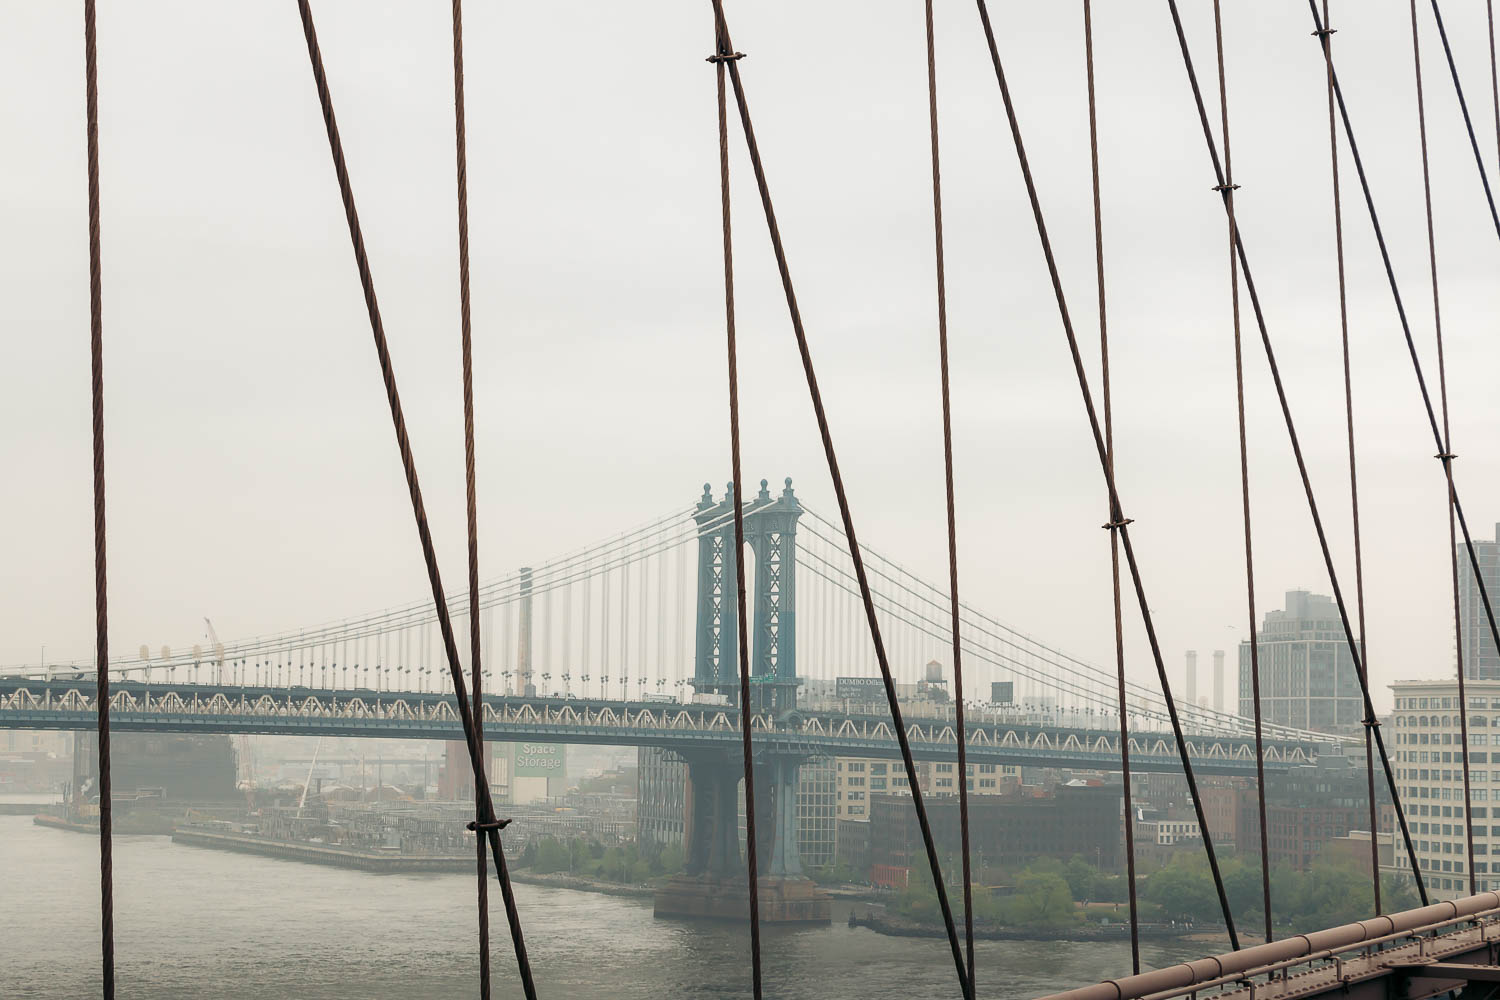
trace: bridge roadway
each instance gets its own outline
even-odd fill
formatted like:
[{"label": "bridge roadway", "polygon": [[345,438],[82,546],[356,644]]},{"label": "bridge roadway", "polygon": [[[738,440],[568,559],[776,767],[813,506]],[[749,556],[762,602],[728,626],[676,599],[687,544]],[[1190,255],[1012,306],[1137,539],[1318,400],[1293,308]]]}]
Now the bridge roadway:
[{"label": "bridge roadway", "polygon": [[[127,680],[111,684],[111,729],[137,731],[462,740],[462,731],[453,694],[339,689],[248,687]],[[484,734],[487,740],[607,745],[650,745],[680,751],[737,750],[741,739],[737,711],[730,706],[565,698],[485,695]],[[1120,745],[1103,718],[1092,728],[1049,721],[1034,715],[991,713],[969,720],[969,760],[975,764],[1022,765],[1117,770]],[[755,743],[761,752],[805,758],[839,756],[899,758],[900,752],[888,716],[833,710],[799,711],[783,718],[755,717]],[[96,724],[94,680],[0,676],[0,729],[93,730]],[[1241,733],[1191,735],[1187,744],[1197,770],[1212,774],[1251,775],[1255,771],[1254,739]],[[908,739],[917,760],[955,760],[956,740],[948,718],[908,718]],[[1174,771],[1181,768],[1169,732],[1140,731],[1131,737],[1132,766],[1140,771]],[[1274,771],[1314,760],[1321,746],[1312,740],[1268,739],[1266,767]]]}]

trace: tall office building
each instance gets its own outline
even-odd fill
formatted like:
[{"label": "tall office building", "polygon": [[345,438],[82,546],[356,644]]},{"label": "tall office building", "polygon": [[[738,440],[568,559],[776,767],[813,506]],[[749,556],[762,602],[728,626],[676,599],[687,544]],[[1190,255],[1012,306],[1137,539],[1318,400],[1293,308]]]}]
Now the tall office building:
[{"label": "tall office building", "polygon": [[[1394,693],[1393,734],[1386,737],[1391,743],[1401,799],[1426,883],[1437,900],[1468,895],[1466,820],[1464,798],[1462,729],[1459,716],[1462,709],[1456,680],[1400,681],[1390,686]],[[1490,769],[1500,762],[1500,734],[1491,723],[1500,722],[1500,681],[1475,681],[1466,685],[1471,817],[1474,839],[1474,871],[1480,892],[1500,888],[1500,824],[1500,790],[1500,771]],[[1394,871],[1410,871],[1406,853],[1399,843],[1392,860]]]},{"label": "tall office building", "polygon": [[[1262,717],[1269,723],[1333,733],[1357,733],[1363,713],[1358,676],[1335,603],[1328,597],[1300,590],[1287,592],[1284,610],[1268,611],[1258,634]],[[1253,715],[1250,641],[1242,641],[1239,652],[1239,714],[1247,718]]]},{"label": "tall office building", "polygon": [[1476,578],[1466,547],[1460,542],[1458,546],[1460,621],[1460,649],[1465,677],[1471,679],[1500,679],[1500,652],[1494,642],[1478,584],[1481,578],[1495,612],[1500,616],[1500,524],[1496,524],[1496,541],[1474,540],[1474,547],[1482,575]]}]

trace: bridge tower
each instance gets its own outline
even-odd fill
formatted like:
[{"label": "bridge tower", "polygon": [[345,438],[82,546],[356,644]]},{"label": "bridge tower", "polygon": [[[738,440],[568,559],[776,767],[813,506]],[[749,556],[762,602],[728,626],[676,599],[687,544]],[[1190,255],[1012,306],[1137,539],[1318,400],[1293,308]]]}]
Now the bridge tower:
[{"label": "bridge tower", "polygon": [[[795,708],[797,687],[795,602],[796,588],[795,533],[802,508],[787,477],[782,493],[773,499],[766,480],[761,480],[759,494],[744,507],[744,536],[754,558],[753,592],[746,594],[752,613],[751,655],[752,710],[780,713]],[[701,693],[722,694],[737,703],[739,690],[738,619],[736,592],[737,553],[735,545],[733,489],[730,483],[722,500],[715,502],[707,483],[693,516],[699,527],[698,592],[694,688]]]}]

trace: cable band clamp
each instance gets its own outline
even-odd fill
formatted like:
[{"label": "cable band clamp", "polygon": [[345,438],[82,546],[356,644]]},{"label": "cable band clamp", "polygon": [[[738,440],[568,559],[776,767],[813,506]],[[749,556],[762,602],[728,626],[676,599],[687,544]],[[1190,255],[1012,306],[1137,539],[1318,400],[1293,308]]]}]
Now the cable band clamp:
[{"label": "cable band clamp", "polygon": [[745,53],[739,52],[721,54],[717,53],[706,58],[706,62],[717,64],[737,61],[741,59],[745,58]]},{"label": "cable band clamp", "polygon": [[1106,530],[1114,530],[1122,528],[1134,522],[1134,519],[1122,517],[1120,520],[1112,521],[1100,526]]},{"label": "cable band clamp", "polygon": [[1211,190],[1222,194],[1226,192],[1237,191],[1242,186],[1236,183],[1234,184],[1221,184],[1213,186]]},{"label": "cable band clamp", "polygon": [[1327,28],[1323,28],[1310,33],[1312,36],[1320,38],[1327,38],[1336,33],[1338,29]]},{"label": "cable band clamp", "polygon": [[1433,457],[1446,463],[1456,459],[1458,455],[1446,452],[1437,454]]},{"label": "cable band clamp", "polygon": [[501,830],[510,825],[513,820],[509,818],[487,822],[469,821],[466,825],[467,830],[475,832],[493,830]]}]

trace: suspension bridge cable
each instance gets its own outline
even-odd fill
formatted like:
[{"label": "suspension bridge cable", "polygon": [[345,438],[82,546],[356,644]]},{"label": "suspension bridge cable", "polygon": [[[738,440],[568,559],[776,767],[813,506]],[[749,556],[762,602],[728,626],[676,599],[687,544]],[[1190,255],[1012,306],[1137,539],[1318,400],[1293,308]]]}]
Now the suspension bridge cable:
[{"label": "suspension bridge cable", "polygon": [[[1099,321],[1104,434],[1109,474],[1114,472],[1113,416],[1108,343],[1107,305],[1102,214],[1101,175],[1099,159],[1092,12],[1091,0],[1082,0],[1088,110],[1097,293]],[[1127,868],[1127,887],[1130,922],[1132,973],[1140,973],[1139,920],[1134,839],[1134,814],[1130,758],[1119,544],[1118,531],[1109,530],[1111,565],[1113,621],[1114,625],[1124,812],[1125,816],[1124,831]]]},{"label": "suspension bridge cable", "polygon": [[[1362,546],[1359,511],[1358,487],[1347,298],[1335,101],[1331,73],[1325,73],[1328,113],[1334,225],[1349,467],[1357,616],[1360,642],[1364,656],[1361,666],[1368,676],[1368,638],[1366,626],[1363,579]],[[1368,804],[1371,831],[1379,830],[1374,778],[1374,748],[1371,729],[1367,724],[1364,728]],[[1373,903],[1377,916],[1382,912],[1378,838],[1372,833],[1370,843]],[[1329,0],[1323,0],[1325,28],[1321,36],[1325,49],[1331,48],[1332,34]]]},{"label": "suspension bridge cable", "polygon": [[[925,848],[962,992],[968,995],[968,977],[931,830],[899,704],[864,565],[855,534],[850,508],[809,348],[750,115],[737,59],[727,63],[741,125],[762,205],[820,435],[861,592],[865,612],[882,677]],[[721,0],[710,0],[721,41],[728,52],[734,51]]]},{"label": "suspension bridge cable", "polygon": [[468,701],[456,641],[420,489],[418,474],[406,427],[373,280],[311,12],[309,0],[297,0],[330,149],[373,336],[430,585],[456,696],[457,710],[466,737],[482,819],[474,824],[476,837],[487,834],[503,896],[526,1000],[535,1000],[536,993],[514,895],[499,838],[499,830],[510,821],[497,821],[483,763],[483,749]]},{"label": "suspension bridge cable", "polygon": [[967,961],[967,996],[973,1000],[976,991],[967,763],[961,655],[961,642],[950,380],[941,188],[940,155],[933,0],[925,0],[925,24],[934,226],[936,291],[946,496],[946,507],[956,732],[965,937]]},{"label": "suspension bridge cable", "polygon": [[[1242,232],[1236,227],[1235,244],[1241,270],[1286,428],[1335,602],[1360,685],[1365,709],[1364,724],[1373,731],[1385,774],[1396,804],[1397,816],[1424,905],[1427,900],[1426,889],[1417,867],[1416,850],[1404,812],[1400,807],[1398,788],[1383,738],[1380,734],[1361,653],[1355,640],[1348,613],[1295,425],[1244,244]],[[1176,0],[1167,1],[1217,185],[1222,186],[1226,181]],[[1316,0],[1308,0],[1312,4],[1317,30],[1323,30],[1315,8]]]},{"label": "suspension bridge cable", "polygon": [[[1480,150],[1470,114],[1439,6],[1438,0],[1430,0],[1435,22],[1438,28],[1447,63],[1464,122],[1496,233],[1500,238],[1500,217]],[[1415,0],[1413,0],[1412,7],[1413,29],[1415,45]]]},{"label": "suspension bridge cable", "polygon": [[[1416,1],[1410,0],[1410,14],[1419,140],[1422,166],[1424,204],[1438,365],[1444,455],[1452,454],[1441,315],[1439,274],[1436,253],[1434,214],[1432,204],[1430,170]],[[1460,707],[1458,715],[1460,728],[1466,850],[1470,895],[1477,892],[1477,880],[1474,868],[1474,855],[1467,719],[1468,709],[1465,687],[1461,606],[1458,573],[1458,559],[1452,489],[1446,495],[1454,617],[1457,683]],[[1467,123],[1468,115],[1450,52],[1449,63]],[[1433,9],[1441,31],[1441,16],[1434,1]],[[1483,177],[1482,160],[1478,166]],[[1478,155],[1477,141],[1473,150]],[[1500,233],[1500,219],[1496,230]]]},{"label": "suspension bridge cable", "polygon": [[[457,218],[466,501],[466,516],[469,624],[470,628],[471,700],[475,738],[483,748],[483,719],[476,476],[467,189],[466,136],[463,59],[462,0],[453,0],[451,10],[453,48]],[[486,847],[486,837],[476,834],[477,904],[481,1000],[489,1000],[491,993],[491,967]],[[476,824],[487,820],[477,809]],[[482,772],[475,770],[475,781],[481,780]]]},{"label": "suspension bridge cable", "polygon": [[[1361,184],[1362,191],[1405,339],[1430,429],[1439,452],[1435,457],[1442,462],[1453,504],[1492,636],[1500,646],[1500,630],[1484,580],[1477,554],[1453,479],[1451,464],[1454,456],[1447,451],[1428,388],[1389,254],[1369,183],[1352,129],[1352,124],[1335,69],[1331,69],[1336,97],[1346,136]],[[1319,23],[1315,0],[1309,0],[1315,24]],[[1331,54],[1326,57],[1332,68]]]},{"label": "suspension bridge cable", "polygon": [[1213,0],[1213,7],[1225,178],[1219,187],[1226,209],[1236,390],[1236,401],[1241,482],[1252,704],[1256,746],[1257,796],[1263,913],[1266,943],[1273,939],[1262,718],[1259,651],[1255,597],[1251,499],[1248,459],[1239,279],[1235,248],[1237,229],[1234,206],[1236,186],[1233,178],[1226,66],[1224,57],[1221,0]]},{"label": "suspension bridge cable", "polygon": [[757,821],[752,752],[752,716],[744,548],[744,527],[733,263],[726,80],[726,65],[743,57],[729,47],[726,30],[716,17],[714,54],[707,60],[715,66],[718,149],[724,278],[729,431],[731,456],[737,622],[736,639],[739,662],[739,690],[746,819],[746,852],[753,996],[759,1000],[762,995],[761,941],[759,919]]},{"label": "suspension bridge cable", "polygon": [[[1439,453],[1435,456],[1442,462],[1452,508],[1457,517],[1492,637],[1500,646],[1500,631],[1453,477],[1452,462],[1455,456],[1449,451],[1436,417],[1398,285],[1373,196],[1353,132],[1351,120],[1330,54],[1325,54],[1346,136],[1360,181],[1363,195],[1410,357],[1432,434]],[[1316,4],[1310,0],[1310,8],[1315,24],[1321,31]]]},{"label": "suspension bridge cable", "polygon": [[976,0],[977,6],[1041,246],[1104,478],[1108,489],[1111,530],[1120,534],[1145,628],[1186,777],[1219,901],[1232,947],[1238,951],[1238,936],[1215,850],[1193,770],[1129,531],[1130,520],[1123,515],[1114,475],[1069,310],[1036,187],[985,0]]},{"label": "suspension bridge cable", "polygon": [[113,1000],[115,992],[112,848],[112,796],[110,739],[104,427],[103,372],[101,215],[99,177],[96,0],[84,0],[87,160],[91,384],[95,566],[96,687],[101,907],[101,977],[103,998]]},{"label": "suspension bridge cable", "polygon": [[[1034,657],[1044,664],[1074,673],[1093,674],[1101,684],[1108,682],[1112,687],[1116,682],[1115,675],[1023,636],[1026,640],[1060,659],[1050,659],[1022,647],[1008,636],[1020,634],[992,618],[976,611],[971,606],[963,605],[963,610],[973,616],[964,622],[971,630],[1020,651],[1015,655]],[[1239,720],[1239,716],[1214,711],[1200,706],[1180,706],[1183,716],[1206,724],[1237,731],[1234,725]],[[889,581],[905,593],[939,611],[947,612],[946,604],[905,584],[874,566],[870,572]],[[1316,733],[1272,724],[1269,730],[1286,739],[1328,738],[1328,734]],[[803,530],[810,536],[838,548],[837,544],[803,521]],[[1149,689],[1133,682],[1127,682],[1129,692],[1142,696],[1153,696]],[[939,589],[915,577],[911,577],[926,588],[940,595]],[[851,571],[839,568],[835,571],[852,579]],[[949,637],[947,626],[943,626],[942,638],[947,641]],[[823,521],[815,512],[809,511],[814,522]],[[1022,661],[1012,656],[1010,661],[1020,668]],[[826,559],[822,555],[803,548],[807,554]],[[1003,630],[1003,634],[986,627],[987,624]]]},{"label": "suspension bridge cable", "polygon": [[1497,53],[1493,6],[1493,0],[1486,0],[1487,26],[1489,49],[1492,91],[1492,104],[1494,111],[1497,148],[1500,148],[1500,60],[1497,60]]}]

